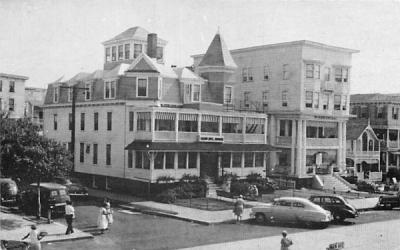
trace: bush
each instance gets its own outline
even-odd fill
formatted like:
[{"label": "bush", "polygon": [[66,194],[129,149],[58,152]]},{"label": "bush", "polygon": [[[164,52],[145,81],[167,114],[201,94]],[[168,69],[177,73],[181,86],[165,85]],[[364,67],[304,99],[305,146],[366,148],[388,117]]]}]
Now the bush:
[{"label": "bush", "polygon": [[391,181],[394,176],[399,182],[400,178],[400,170],[396,168],[391,167],[393,168],[389,168],[387,173],[386,176],[388,179],[389,177]]},{"label": "bush", "polygon": [[357,190],[360,191],[368,192],[372,193],[375,192],[375,186],[371,184],[364,181],[361,181],[357,183]]},{"label": "bush", "polygon": [[236,181],[231,183],[231,188],[230,190],[232,195],[246,195],[248,193],[250,184],[246,182],[245,182]]},{"label": "bush", "polygon": [[171,203],[175,203],[177,195],[175,190],[173,189],[170,189],[166,190],[157,195],[156,194],[155,200],[159,202],[171,204]]},{"label": "bush", "polygon": [[187,174],[185,174],[181,177],[180,182],[196,182],[200,181],[200,177],[195,175]]},{"label": "bush", "polygon": [[175,178],[171,176],[166,175],[164,176],[160,176],[158,177],[156,182],[159,183],[170,183],[175,181]]},{"label": "bush", "polygon": [[263,179],[262,178],[261,174],[257,173],[252,173],[248,175],[247,176],[246,178],[247,182],[252,183],[258,182]]},{"label": "bush", "polygon": [[259,194],[267,194],[274,193],[275,189],[272,184],[271,184],[265,179],[263,180],[261,180],[255,184],[257,187]]}]

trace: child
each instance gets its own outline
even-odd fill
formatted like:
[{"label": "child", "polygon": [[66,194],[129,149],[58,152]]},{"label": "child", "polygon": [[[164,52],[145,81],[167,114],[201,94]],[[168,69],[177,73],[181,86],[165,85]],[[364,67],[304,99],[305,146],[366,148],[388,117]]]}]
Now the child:
[{"label": "child", "polygon": [[293,244],[292,239],[291,241],[288,237],[287,239],[287,231],[283,231],[282,234],[283,238],[281,240],[281,250],[289,250],[289,247]]}]

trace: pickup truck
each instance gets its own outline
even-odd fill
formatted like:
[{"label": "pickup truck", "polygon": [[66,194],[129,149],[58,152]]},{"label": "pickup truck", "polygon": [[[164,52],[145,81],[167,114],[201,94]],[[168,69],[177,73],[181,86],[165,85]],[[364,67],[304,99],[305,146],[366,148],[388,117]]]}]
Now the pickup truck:
[{"label": "pickup truck", "polygon": [[380,196],[377,204],[377,208],[380,209],[391,209],[396,207],[400,207],[400,191],[395,195],[390,195]]}]

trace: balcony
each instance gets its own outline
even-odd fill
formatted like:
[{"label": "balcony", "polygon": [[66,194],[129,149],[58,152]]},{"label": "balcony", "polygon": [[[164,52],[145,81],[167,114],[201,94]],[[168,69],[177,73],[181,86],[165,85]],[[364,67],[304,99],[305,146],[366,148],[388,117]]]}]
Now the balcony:
[{"label": "balcony", "polygon": [[311,147],[324,146],[338,147],[339,146],[339,142],[338,138],[307,138],[306,143],[307,143],[307,147]]}]

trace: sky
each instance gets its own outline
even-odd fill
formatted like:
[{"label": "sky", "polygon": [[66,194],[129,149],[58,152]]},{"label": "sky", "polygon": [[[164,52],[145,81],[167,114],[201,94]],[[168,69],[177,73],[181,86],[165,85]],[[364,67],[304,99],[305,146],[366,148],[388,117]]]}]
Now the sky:
[{"label": "sky", "polygon": [[91,72],[102,68],[104,55],[102,43],[131,27],[140,26],[168,41],[165,53],[166,65],[188,66],[192,64],[191,55],[205,52],[213,37],[219,28],[229,49],[234,49],[252,46],[299,40],[308,40],[361,51],[353,56],[351,75],[351,93],[400,93],[400,1],[287,1],[249,0],[83,0],[0,0],[0,72],[29,76],[26,86],[43,87],[61,77],[71,77],[79,72]]}]

